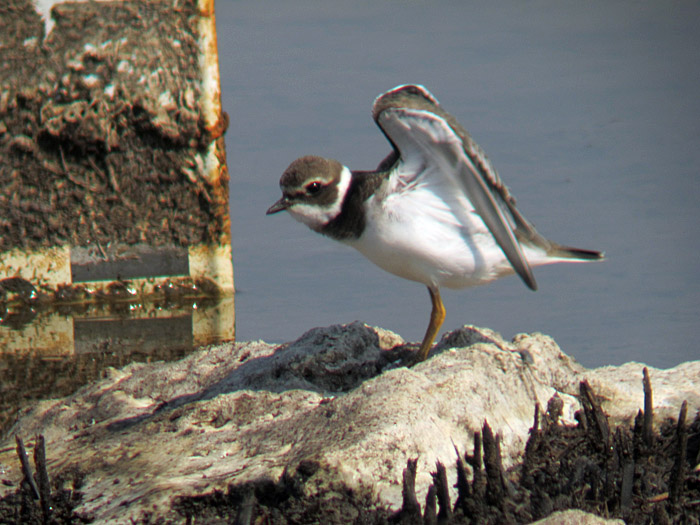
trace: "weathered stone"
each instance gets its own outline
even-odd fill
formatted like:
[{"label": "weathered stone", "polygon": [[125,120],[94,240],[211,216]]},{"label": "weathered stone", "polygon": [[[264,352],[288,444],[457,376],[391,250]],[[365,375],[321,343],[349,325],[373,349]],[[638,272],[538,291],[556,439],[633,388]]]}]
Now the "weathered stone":
[{"label": "weathered stone", "polygon": [[607,519],[600,517],[578,510],[567,510],[553,513],[546,518],[533,523],[532,525],[624,525],[624,521],[616,519]]},{"label": "weathered stone", "polygon": [[[579,383],[585,378],[602,398],[602,409],[611,416],[611,425],[631,419],[643,405],[642,364],[587,370],[563,353],[552,339],[541,334],[519,335],[510,343],[493,331],[468,326],[444,336],[431,359],[407,369],[396,362],[402,342],[396,335],[358,323],[313,329],[292,343],[276,346],[257,341],[205,348],[175,363],[132,364],[64,399],[43,402],[22,416],[11,432],[28,439],[41,432],[45,437],[49,472],[59,472],[76,467],[85,472],[83,506],[77,509],[101,520],[137,518],[146,510],[175,519],[171,506],[173,496],[203,494],[226,486],[258,480],[278,481],[284,471],[293,472],[300,465],[317,464],[350,487],[371,487],[382,502],[396,509],[401,505],[401,477],[408,458],[418,458],[416,489],[418,501],[424,502],[436,461],[447,465],[448,486],[456,484],[455,449],[472,451],[473,432],[481,429],[485,420],[500,438],[501,455],[506,468],[521,458],[537,402],[543,412],[554,393],[561,399],[562,421],[574,423]],[[676,415],[683,399],[692,413],[700,407],[700,360],[668,370],[650,369],[657,418]],[[18,482],[21,477],[12,446],[1,443],[0,464],[5,478]]]}]

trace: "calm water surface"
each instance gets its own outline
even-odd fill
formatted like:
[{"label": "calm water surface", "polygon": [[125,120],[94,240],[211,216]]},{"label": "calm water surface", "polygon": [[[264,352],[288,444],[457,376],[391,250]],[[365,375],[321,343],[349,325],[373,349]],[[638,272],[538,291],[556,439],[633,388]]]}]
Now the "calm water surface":
[{"label": "calm water surface", "polygon": [[518,200],[519,208],[546,236],[563,243],[606,251],[609,260],[598,264],[553,266],[534,270],[541,290],[533,294],[514,276],[481,288],[443,292],[448,314],[443,331],[468,323],[491,327],[509,338],[519,332],[539,331],[552,335],[565,351],[589,367],[635,360],[664,368],[699,357],[700,179],[700,3],[694,2],[607,2],[594,5],[571,1],[501,2],[469,7],[462,2],[338,2],[316,1],[238,2],[218,0],[217,17],[224,108],[232,120],[226,139],[230,172],[238,340],[290,341],[312,327],[359,320],[396,331],[407,340],[421,340],[431,307],[425,287],[384,273],[351,249],[321,237],[285,215],[267,217],[264,210],[279,197],[278,177],[291,161],[308,152],[334,157],[354,169],[373,169],[391,148],[369,117],[373,97],[400,83],[423,83],[481,144]]}]

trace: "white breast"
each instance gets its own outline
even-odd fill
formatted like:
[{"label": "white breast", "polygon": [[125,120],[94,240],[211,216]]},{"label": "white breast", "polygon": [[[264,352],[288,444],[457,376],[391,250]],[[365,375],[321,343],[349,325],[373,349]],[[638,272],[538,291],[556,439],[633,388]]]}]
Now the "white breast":
[{"label": "white breast", "polygon": [[[431,189],[414,187],[405,192],[391,193],[382,197],[381,192],[367,200],[367,221],[365,231],[359,239],[348,243],[384,270],[403,278],[438,287],[461,288],[487,283],[512,270],[503,253],[481,219],[466,202],[454,203],[450,205]],[[456,204],[460,206],[460,218],[456,216],[453,210]]]}]

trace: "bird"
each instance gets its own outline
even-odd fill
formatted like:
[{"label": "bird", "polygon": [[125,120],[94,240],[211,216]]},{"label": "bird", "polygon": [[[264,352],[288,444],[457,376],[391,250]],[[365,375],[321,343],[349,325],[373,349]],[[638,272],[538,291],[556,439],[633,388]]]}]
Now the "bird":
[{"label": "bird", "polygon": [[353,171],[336,160],[309,154],[294,160],[283,173],[279,183],[283,195],[266,211],[267,215],[285,211],[312,230],[356,249],[368,259],[387,272],[427,286],[432,305],[429,323],[424,338],[413,358],[416,362],[425,361],[447,314],[440,293],[441,288],[461,289],[489,283],[506,275],[517,274],[532,291],[538,288],[531,267],[562,262],[584,262],[604,259],[603,252],[565,246],[542,237],[518,209],[514,198],[483,151],[457,121],[422,84],[409,84],[396,87],[376,97],[372,109],[372,117],[393,148],[373,171]]}]

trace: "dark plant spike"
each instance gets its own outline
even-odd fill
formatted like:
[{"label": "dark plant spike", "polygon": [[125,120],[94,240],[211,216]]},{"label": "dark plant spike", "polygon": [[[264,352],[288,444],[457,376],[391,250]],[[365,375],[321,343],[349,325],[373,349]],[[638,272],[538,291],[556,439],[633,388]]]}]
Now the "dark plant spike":
[{"label": "dark plant spike", "polygon": [[401,518],[420,519],[421,515],[421,511],[415,491],[415,480],[417,468],[417,459],[409,459],[407,462],[407,466],[403,472],[403,487],[402,489],[403,503],[400,513]]},{"label": "dark plant spike", "polygon": [[17,446],[16,450],[19,458],[24,479],[22,480],[28,484],[33,492],[34,499],[40,499],[40,493],[33,476],[24,444],[23,440],[20,436],[16,435],[15,438]]},{"label": "dark plant spike", "polygon": [[533,425],[529,431],[529,437],[526,443],[522,467],[522,479],[524,484],[529,485],[529,478],[531,474],[530,472],[532,468],[533,459],[538,446],[540,434],[539,427],[539,404],[535,402],[534,417]]},{"label": "dark plant spike", "polygon": [[474,449],[473,456],[465,455],[465,458],[472,468],[473,475],[472,484],[472,492],[476,499],[483,499],[486,491],[486,482],[482,466],[482,440],[480,432],[474,432]]},{"label": "dark plant spike", "polygon": [[426,499],[425,510],[423,518],[423,525],[437,525],[438,521],[437,514],[436,491],[437,492],[435,485],[431,484],[426,495]]},{"label": "dark plant spike", "polygon": [[675,504],[679,503],[685,481],[686,462],[688,437],[688,429],[686,425],[687,409],[687,401],[683,401],[678,418],[676,430],[676,457],[669,481],[669,494],[671,503]]},{"label": "dark plant spike", "polygon": [[465,515],[468,513],[467,502],[471,495],[471,489],[469,484],[466,466],[457,447],[455,445],[455,451],[457,455],[456,469],[457,471],[457,482],[456,486],[458,495],[455,503],[454,510],[461,509]]},{"label": "dark plant spike", "polygon": [[45,523],[49,522],[51,514],[51,492],[48,472],[46,464],[45,443],[43,434],[35,437],[34,458],[39,491],[40,495],[40,500],[43,518]]},{"label": "dark plant spike", "polygon": [[502,477],[502,470],[499,441],[499,436],[494,436],[490,427],[486,421],[482,429],[483,438],[484,460],[486,475],[486,494],[488,503],[501,509],[504,501],[504,489]]},{"label": "dark plant spike", "polygon": [[436,463],[436,472],[431,474],[433,479],[433,483],[436,488],[439,511],[437,518],[439,523],[446,523],[451,517],[452,513],[446,469],[444,465],[438,460]]},{"label": "dark plant spike", "polygon": [[587,422],[587,426],[591,429],[590,434],[593,444],[598,447],[603,447],[603,450],[609,451],[611,439],[609,425],[607,419],[600,406],[592,389],[586,380],[580,382],[580,400],[583,407]]},{"label": "dark plant spike", "polygon": [[652,387],[647,367],[644,367],[643,372],[644,407],[644,433],[643,433],[645,444],[650,448],[653,444],[653,402]]}]

